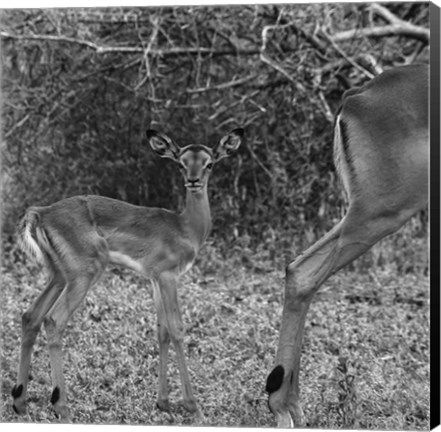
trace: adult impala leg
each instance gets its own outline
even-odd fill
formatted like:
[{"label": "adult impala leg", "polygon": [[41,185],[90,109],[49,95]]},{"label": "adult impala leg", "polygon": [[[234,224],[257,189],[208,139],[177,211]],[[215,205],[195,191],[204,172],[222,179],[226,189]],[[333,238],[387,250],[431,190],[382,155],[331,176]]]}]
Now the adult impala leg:
[{"label": "adult impala leg", "polygon": [[418,208],[412,206],[406,211],[402,211],[398,214],[375,214],[364,208],[357,208],[353,206],[342,221],[327,234],[287,267],[284,305],[275,367],[268,377],[267,382],[267,390],[270,394],[269,401],[270,408],[276,416],[279,427],[287,427],[304,424],[303,412],[299,400],[299,373],[301,349],[306,315],[313,297],[322,283],[331,275],[362,254],[383,237],[397,230]]},{"label": "adult impala leg", "polygon": [[428,70],[426,66],[415,65],[387,71],[362,87],[346,93],[334,124],[334,161],[348,198],[349,206],[347,214],[339,224],[287,267],[284,305],[275,367],[268,377],[266,390],[270,393],[269,406],[276,415],[279,426],[292,426],[292,417],[298,425],[303,422],[303,415],[299,400],[299,372],[301,348],[306,315],[314,294],[328,277],[363,253],[383,237],[395,231],[416,212],[427,204],[428,162]]},{"label": "adult impala leg", "polygon": [[[266,389],[269,394],[269,405],[276,418],[279,427],[291,427],[295,425],[289,413],[293,416],[296,425],[302,425],[304,421],[303,412],[298,399],[299,389],[298,378],[299,374],[300,354],[306,315],[310,303],[318,285],[310,283],[306,277],[308,273],[314,272],[314,264],[322,274],[322,279],[332,270],[336,258],[335,253],[340,235],[342,222],[287,267],[284,303],[275,367],[268,377]],[[316,251],[319,251],[318,257],[322,262],[315,261]]]},{"label": "adult impala leg", "polygon": [[48,283],[46,287],[33,304],[22,316],[22,334],[20,356],[18,371],[17,383],[12,390],[12,395],[14,399],[13,406],[14,411],[18,414],[26,414],[26,398],[29,375],[30,362],[34,344],[42,323],[47,312],[52,306],[62,291],[66,283],[63,276],[57,270],[53,270]]}]

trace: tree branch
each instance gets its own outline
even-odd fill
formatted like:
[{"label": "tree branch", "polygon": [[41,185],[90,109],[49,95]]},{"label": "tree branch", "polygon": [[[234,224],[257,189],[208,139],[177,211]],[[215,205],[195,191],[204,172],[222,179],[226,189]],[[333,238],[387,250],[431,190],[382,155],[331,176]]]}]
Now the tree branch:
[{"label": "tree branch", "polygon": [[187,89],[186,92],[189,93],[200,93],[210,91],[218,90],[222,90],[242,85],[258,77],[258,75],[256,74],[252,74],[245,77],[238,79],[232,80],[232,81],[216,85],[210,87],[206,87],[191,89]]},{"label": "tree branch", "polygon": [[374,75],[360,65],[350,57],[335,43],[334,39],[330,36],[323,29],[322,28],[321,33],[329,42],[338,53],[350,64],[360,71],[366,76],[370,79],[374,78],[375,75]]},{"label": "tree branch", "polygon": [[[86,47],[95,51],[99,54],[112,53],[144,53],[145,48],[138,46],[102,46],[90,41],[72,38],[64,36],[46,35],[16,35],[1,31],[0,36],[7,39],[26,40],[35,40],[55,42],[63,42],[80,45]],[[209,55],[213,56],[230,55],[256,55],[260,54],[259,48],[251,49],[243,49],[239,48],[233,49],[215,49],[203,47],[185,47],[183,48],[177,47],[166,49],[151,49],[148,55],[155,56],[166,57],[188,55]]]},{"label": "tree branch", "polygon": [[366,37],[371,37],[378,38],[388,36],[407,36],[421,41],[427,43],[429,42],[430,36],[429,30],[419,27],[411,25],[401,25],[388,25],[380,27],[374,27],[370,28],[349,30],[338,33],[332,36],[332,39],[336,42],[352,39],[358,39]]},{"label": "tree branch", "polygon": [[7,138],[17,129],[19,128],[30,119],[30,115],[28,112],[22,119],[16,123],[5,133],[4,137]]},{"label": "tree branch", "polygon": [[332,36],[332,40],[335,42],[358,38],[371,37],[398,36],[406,36],[428,43],[430,39],[430,31],[423,27],[417,26],[401,19],[395,15],[385,7],[376,3],[370,4],[370,7],[373,12],[380,16],[389,23],[388,25],[361,29],[354,29],[337,33]]},{"label": "tree branch", "polygon": [[282,25],[271,25],[265,26],[262,30],[261,35],[262,41],[260,51],[260,60],[268,65],[277,71],[290,81],[300,93],[303,93],[305,90],[302,85],[293,78],[282,66],[282,65],[274,60],[268,55],[265,52],[267,46],[268,38],[268,34],[270,30],[290,27],[295,26],[294,23],[290,23]]}]

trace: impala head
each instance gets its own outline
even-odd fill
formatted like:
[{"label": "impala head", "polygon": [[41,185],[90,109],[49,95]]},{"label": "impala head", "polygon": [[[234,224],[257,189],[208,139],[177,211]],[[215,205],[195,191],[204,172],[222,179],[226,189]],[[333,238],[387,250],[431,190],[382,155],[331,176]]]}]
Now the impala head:
[{"label": "impala head", "polygon": [[171,159],[178,163],[185,180],[185,187],[192,192],[196,192],[201,190],[206,186],[212,168],[215,163],[235,152],[241,144],[244,131],[239,127],[223,137],[214,147],[210,147],[199,144],[192,144],[182,147],[178,146],[173,140],[166,135],[155,130],[147,130],[146,134],[151,147],[159,156]]}]

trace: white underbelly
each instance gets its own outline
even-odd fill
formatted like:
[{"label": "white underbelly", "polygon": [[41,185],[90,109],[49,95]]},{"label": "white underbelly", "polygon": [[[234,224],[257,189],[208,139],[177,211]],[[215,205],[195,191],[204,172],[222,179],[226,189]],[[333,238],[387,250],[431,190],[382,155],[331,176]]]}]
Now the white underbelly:
[{"label": "white underbelly", "polygon": [[109,256],[111,263],[124,266],[125,267],[132,269],[137,272],[142,273],[143,273],[143,268],[140,262],[133,259],[131,257],[120,252],[114,251],[110,251]]}]

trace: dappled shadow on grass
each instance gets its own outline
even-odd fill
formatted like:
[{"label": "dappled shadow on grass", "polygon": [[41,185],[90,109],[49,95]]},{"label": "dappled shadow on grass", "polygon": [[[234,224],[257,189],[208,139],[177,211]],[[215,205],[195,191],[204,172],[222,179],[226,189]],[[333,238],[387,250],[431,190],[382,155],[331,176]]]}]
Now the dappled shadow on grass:
[{"label": "dappled shadow on grass", "polygon": [[[428,280],[427,276],[410,273],[398,275],[394,269],[383,268],[361,273],[346,270],[330,279],[314,299],[307,319],[301,370],[301,396],[309,426],[317,428],[427,429],[429,425],[429,381]],[[273,366],[282,309],[284,272],[265,259],[255,260],[252,265],[261,271],[251,271],[239,256],[232,256],[207,270],[203,259],[183,278],[179,292],[186,332],[185,344],[191,378],[195,393],[208,425],[261,427],[275,425],[273,416],[269,413],[264,389],[266,376]],[[95,423],[165,425],[198,425],[198,420],[177,405],[182,397],[174,352],[171,348],[169,381],[172,416],[155,409],[158,375],[158,346],[156,338],[156,317],[149,282],[128,272],[109,271],[91,291],[65,331],[65,372],[68,388],[68,398],[75,423]],[[2,373],[2,421],[18,421],[10,406],[10,392],[15,380],[19,346],[20,315],[29,305],[43,285],[44,276],[19,264],[3,274]],[[29,416],[22,421],[44,422],[55,421],[49,403],[51,387],[44,331],[38,338],[31,368],[32,380],[29,387]],[[347,375],[353,376],[353,388],[343,388],[341,383]],[[346,376],[338,369],[343,357],[348,364]],[[342,404],[348,394],[352,403]]]}]

